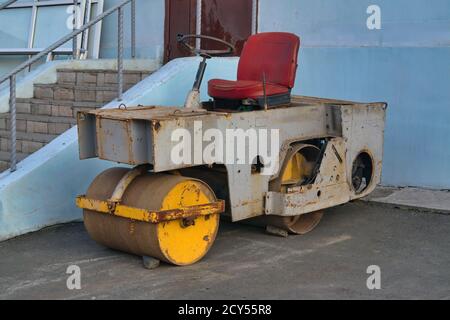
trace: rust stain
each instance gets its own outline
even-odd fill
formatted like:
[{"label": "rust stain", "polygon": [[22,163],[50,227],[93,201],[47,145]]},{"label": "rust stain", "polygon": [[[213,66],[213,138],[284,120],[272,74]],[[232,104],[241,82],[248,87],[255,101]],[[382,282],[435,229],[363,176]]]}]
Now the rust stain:
[{"label": "rust stain", "polygon": [[241,202],[238,205],[234,206],[235,208],[240,207],[256,204],[260,203],[262,201],[258,200],[245,200]]},{"label": "rust stain", "polygon": [[161,128],[161,124],[160,121],[154,121],[152,122],[154,130],[157,134],[159,132]]},{"label": "rust stain", "polygon": [[133,235],[135,232],[135,224],[132,220],[129,225],[129,231],[130,235]]}]

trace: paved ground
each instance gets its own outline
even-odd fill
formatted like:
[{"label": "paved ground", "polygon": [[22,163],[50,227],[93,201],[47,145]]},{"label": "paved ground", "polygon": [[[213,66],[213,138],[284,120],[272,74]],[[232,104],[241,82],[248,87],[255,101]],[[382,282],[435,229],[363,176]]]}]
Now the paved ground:
[{"label": "paved ground", "polygon": [[[297,299],[368,299],[395,298],[417,299],[421,298],[450,299],[450,216],[386,208],[359,202],[329,210],[322,223],[316,231],[304,237],[279,238],[267,235],[260,229],[241,225],[223,223],[217,240],[208,257],[195,266],[180,268],[164,265],[153,271],[143,269],[139,258],[109,250],[97,245],[89,239],[81,224],[73,224],[49,229],[0,244],[0,299],[112,299],[116,298],[133,299]],[[82,272],[82,291],[69,291],[66,287],[66,268],[72,264],[80,265]],[[369,265],[380,265],[382,273],[382,290],[371,291],[366,288],[366,270]]]},{"label": "paved ground", "polygon": [[401,208],[417,210],[429,212],[436,212],[450,214],[450,190],[436,190],[413,188],[412,187],[404,188],[387,187],[379,186],[374,192],[363,200],[378,204],[384,204]]}]

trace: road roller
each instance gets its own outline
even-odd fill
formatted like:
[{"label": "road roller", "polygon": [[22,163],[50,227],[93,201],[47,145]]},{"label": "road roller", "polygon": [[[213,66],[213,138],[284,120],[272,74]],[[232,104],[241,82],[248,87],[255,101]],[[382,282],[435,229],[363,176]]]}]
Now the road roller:
[{"label": "road roller", "polygon": [[[98,158],[120,164],[100,174],[92,183],[85,194],[76,198],[77,206],[83,209],[85,228],[95,241],[110,248],[142,256],[147,265],[156,265],[161,261],[178,266],[193,265],[205,256],[214,243],[221,219],[263,226],[268,233],[282,236],[306,234],[316,228],[324,215],[324,210],[367,196],[381,180],[384,128],[387,103],[365,103],[292,95],[296,78],[300,39],[292,33],[269,32],[253,35],[247,40],[238,63],[237,80],[213,79],[208,82],[208,101],[200,101],[200,88],[210,57],[230,55],[234,50],[233,45],[220,39],[202,35],[178,35],[179,45],[202,58],[192,87],[183,106],[122,106],[116,109],[102,109],[77,113],[80,159]],[[204,49],[194,45],[198,39],[212,45],[222,49]]]}]

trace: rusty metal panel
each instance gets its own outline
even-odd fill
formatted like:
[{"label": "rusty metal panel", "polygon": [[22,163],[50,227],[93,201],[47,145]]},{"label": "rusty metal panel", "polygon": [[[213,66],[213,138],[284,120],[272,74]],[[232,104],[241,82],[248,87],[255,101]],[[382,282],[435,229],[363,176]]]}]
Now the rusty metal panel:
[{"label": "rusty metal panel", "polygon": [[[293,193],[286,194],[274,192],[268,192],[265,197],[265,214],[279,216],[292,217],[318,211],[335,206],[346,203],[350,200],[347,183],[341,183],[339,184],[322,187],[319,191],[317,187],[309,190],[303,189],[300,191]],[[320,191],[324,196],[317,196]]]},{"label": "rusty metal panel", "polygon": [[291,216],[295,216],[321,210],[327,208],[345,203],[350,200],[350,188],[348,181],[346,170],[346,145],[343,138],[333,138],[329,143],[326,148],[323,160],[318,174],[313,184],[305,186],[296,187],[289,190],[286,194],[275,192],[268,192],[265,196],[265,215]]},{"label": "rusty metal panel", "polygon": [[99,158],[102,159],[133,165],[147,164],[151,162],[152,157],[151,150],[148,146],[152,141],[147,121],[133,120],[120,120],[105,118],[97,118],[97,141]]},{"label": "rusty metal panel", "polygon": [[80,112],[77,115],[78,129],[79,155],[81,160],[85,159],[94,158],[98,157],[97,149],[96,130],[96,119],[94,115],[88,113]]}]

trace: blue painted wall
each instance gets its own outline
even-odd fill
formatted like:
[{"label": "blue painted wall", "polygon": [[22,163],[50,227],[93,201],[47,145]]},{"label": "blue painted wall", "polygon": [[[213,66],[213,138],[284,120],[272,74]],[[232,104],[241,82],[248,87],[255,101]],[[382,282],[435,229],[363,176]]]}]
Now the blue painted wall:
[{"label": "blue painted wall", "polygon": [[[385,155],[383,185],[416,186],[450,190],[450,0],[348,0],[344,1],[330,0],[260,0],[259,31],[291,31],[302,37],[302,45],[297,83],[294,92],[299,94],[365,101],[387,101],[389,106],[385,139]],[[382,30],[369,30],[365,24],[369,16],[366,12],[368,5],[377,4],[381,9]]]},{"label": "blue painted wall", "polygon": [[[259,31],[289,31],[300,35],[302,39],[298,80],[294,92],[300,94],[366,101],[386,101],[390,104],[387,120],[383,185],[416,186],[450,190],[450,147],[447,141],[450,134],[450,0],[259,0]],[[142,58],[153,58],[162,56],[164,33],[164,0],[137,0],[137,38],[138,56]],[[107,58],[116,57],[116,14],[105,21],[101,45],[101,56]],[[369,30],[366,25],[368,5],[377,4],[381,8],[382,30]],[[129,13],[127,8],[125,15],[125,40],[126,54],[129,55]],[[105,0],[105,9],[112,6],[120,0]],[[0,28],[0,36],[11,36],[7,29]],[[19,58],[12,58],[6,63],[9,67],[17,62]],[[0,60],[0,74],[2,69]]]}]

